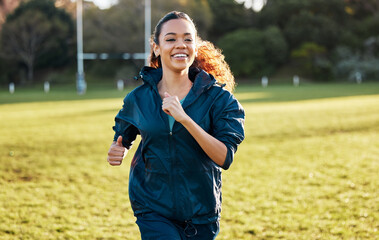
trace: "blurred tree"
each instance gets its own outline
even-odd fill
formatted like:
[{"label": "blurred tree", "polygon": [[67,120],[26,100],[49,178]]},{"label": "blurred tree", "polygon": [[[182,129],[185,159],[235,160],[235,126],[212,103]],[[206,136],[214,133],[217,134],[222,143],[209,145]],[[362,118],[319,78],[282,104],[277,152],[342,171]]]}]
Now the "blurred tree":
[{"label": "blurred tree", "polygon": [[9,13],[13,12],[14,9],[18,7],[21,1],[22,0],[0,0],[0,31],[1,31],[3,23],[5,22],[6,17]]},{"label": "blurred tree", "polygon": [[217,42],[220,38],[226,34],[236,30],[246,28],[252,26],[252,19],[254,12],[250,9],[246,9],[242,3],[238,3],[234,0],[208,0],[211,11],[213,14],[212,26],[209,30],[209,39],[212,41]]},{"label": "blurred tree", "polygon": [[[379,80],[379,59],[369,55],[363,55],[358,52],[353,53],[352,50],[347,47],[339,46],[341,47],[336,48],[334,52],[335,64],[333,70],[334,73],[337,78],[343,78],[348,79],[352,81],[357,81],[357,73],[363,80],[368,79],[374,79]],[[379,38],[375,40],[378,42],[377,48],[379,48]]]},{"label": "blurred tree", "polygon": [[40,12],[28,10],[15,21],[7,22],[4,26],[2,34],[3,54],[8,58],[16,58],[22,61],[27,66],[27,80],[31,82],[33,79],[33,72],[35,61],[42,49],[52,30],[52,25],[44,15]]},{"label": "blurred tree", "polygon": [[[85,52],[124,52],[135,53],[144,51],[144,8],[143,1],[137,0],[120,0],[117,4],[106,10],[101,10],[97,8],[91,8],[86,10],[84,16],[84,48]],[[180,1],[174,0],[157,0],[152,2],[152,32],[156,23],[167,13],[173,10],[183,11],[189,14],[197,25],[200,35],[205,35],[211,23],[212,17],[208,3],[204,0],[184,0]]]},{"label": "blurred tree", "polygon": [[[84,52],[107,53],[111,53],[112,56],[120,57],[120,53],[140,53],[144,52],[144,40],[145,36],[144,31],[144,1],[136,0],[120,0],[117,4],[108,9],[102,10],[95,7],[84,9],[84,33]],[[200,36],[206,35],[207,31],[211,24],[212,16],[207,0],[153,0],[151,3],[152,12],[151,21],[152,31],[159,20],[167,13],[174,10],[186,12],[193,18],[196,25],[197,25]],[[135,60],[126,62],[122,60],[116,60],[114,61],[90,61],[86,62],[86,72],[99,76],[108,76],[112,73],[117,80],[121,74],[125,73],[124,68],[129,64],[129,69],[135,68],[136,75],[139,69],[143,64],[143,61]]]},{"label": "blurred tree", "polygon": [[247,77],[259,77],[270,74],[287,59],[287,54],[288,48],[285,40],[279,28],[273,26],[262,31],[250,29],[244,29],[233,32],[224,36],[217,44],[222,48],[226,58],[226,60],[230,65],[233,72],[236,76]]},{"label": "blurred tree", "polygon": [[[365,40],[370,37],[377,25],[373,19],[367,21],[365,25],[363,21],[356,21],[353,16],[356,11],[351,3],[358,0],[288,0],[284,1],[280,0],[268,0],[262,11],[257,14],[256,19],[256,26],[261,29],[264,29],[271,25],[277,26],[282,30],[289,48],[292,57],[287,59],[288,65],[298,63],[300,68],[311,78],[330,78],[332,66],[332,53],[335,48],[342,45],[360,51]],[[316,49],[323,49],[322,53],[314,54]],[[308,53],[307,57],[297,55],[301,53]],[[375,5],[372,0],[369,0],[371,7]]]},{"label": "blurred tree", "polygon": [[85,52],[104,52],[113,53],[128,52],[130,53],[143,52],[144,46],[144,7],[140,0],[120,0],[117,5],[115,5],[108,9],[102,10],[95,8],[90,8],[85,10],[83,19],[83,27],[84,49]]},{"label": "blurred tree", "polygon": [[346,6],[343,0],[290,0],[286,1],[274,0],[268,0],[267,4],[258,15],[257,26],[261,28],[265,28],[270,25],[275,25],[280,27],[284,32],[286,38],[292,50],[293,49],[298,48],[302,43],[311,41],[327,47],[330,49],[338,45],[343,28],[346,28],[349,24],[349,16],[345,9]]},{"label": "blurred tree", "polygon": [[363,19],[369,16],[375,15],[379,14],[379,1],[377,0],[345,0],[346,4],[347,4],[346,8],[347,12],[353,16],[358,19]]},{"label": "blurred tree", "polygon": [[283,30],[289,21],[290,21],[291,17],[298,15],[302,12],[306,11],[314,15],[322,15],[327,16],[334,21],[339,23],[344,24],[348,15],[346,11],[346,3],[342,0],[288,0],[284,1],[280,0],[267,0],[267,3],[259,13],[258,26],[263,28],[269,25],[274,25],[278,26]]},{"label": "blurred tree", "polygon": [[351,27],[350,27],[354,35],[359,39],[362,47],[362,43],[371,37],[375,37],[379,36],[379,14],[375,14],[377,15],[368,16],[365,18],[360,20],[354,21]]},{"label": "blurred tree", "polygon": [[264,47],[265,51],[265,59],[266,57],[268,63],[274,67],[278,67],[279,66],[285,62],[288,56],[288,45],[281,30],[278,27],[274,26],[269,26],[268,28],[263,31],[263,41],[262,46]]},{"label": "blurred tree", "polygon": [[279,26],[279,28],[284,29],[287,23],[292,16],[299,14],[301,10],[305,8],[307,4],[307,1],[301,0],[289,0],[285,1],[277,0],[267,0],[266,4],[263,8],[258,14],[256,26],[262,29],[268,26],[272,25]]},{"label": "blurred tree", "polygon": [[304,76],[316,78],[316,79],[325,81],[326,80],[330,80],[332,76],[332,65],[327,56],[327,52],[326,48],[317,44],[313,42],[307,42],[302,44],[299,48],[292,51],[290,56]]},{"label": "blurred tree", "polygon": [[263,35],[261,31],[249,29],[241,29],[228,34],[223,37],[219,40],[218,44],[223,51],[226,60],[229,64],[233,73],[237,76],[249,77],[252,76],[259,76],[266,65],[264,57],[264,49],[265,48],[261,47],[263,40]]},{"label": "blurred tree", "polygon": [[332,19],[327,17],[323,15],[316,15],[308,11],[303,11],[298,14],[292,17],[284,28],[284,32],[289,43],[292,49],[296,48],[305,42],[313,42],[331,49],[338,45],[343,29],[340,28]]},{"label": "blurred tree", "polygon": [[45,0],[32,0],[22,4],[16,9],[14,13],[8,16],[1,33],[2,53],[2,57],[16,59],[22,62],[27,67],[27,83],[33,83],[34,66],[45,67],[55,67],[62,66],[68,62],[70,54],[69,45],[72,40],[73,34],[73,23],[69,15],[62,10],[56,8],[53,1]]}]

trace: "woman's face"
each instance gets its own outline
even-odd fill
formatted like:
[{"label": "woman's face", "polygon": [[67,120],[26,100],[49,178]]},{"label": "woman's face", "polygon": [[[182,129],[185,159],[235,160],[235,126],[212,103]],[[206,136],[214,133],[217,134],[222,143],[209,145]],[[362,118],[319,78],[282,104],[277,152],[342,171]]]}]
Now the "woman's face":
[{"label": "woman's face", "polygon": [[186,20],[182,19],[174,19],[167,22],[163,24],[159,38],[159,45],[154,43],[153,47],[156,56],[160,55],[163,70],[170,70],[176,72],[181,72],[189,69],[193,62],[195,58],[197,52],[196,47],[196,32],[193,25]]}]

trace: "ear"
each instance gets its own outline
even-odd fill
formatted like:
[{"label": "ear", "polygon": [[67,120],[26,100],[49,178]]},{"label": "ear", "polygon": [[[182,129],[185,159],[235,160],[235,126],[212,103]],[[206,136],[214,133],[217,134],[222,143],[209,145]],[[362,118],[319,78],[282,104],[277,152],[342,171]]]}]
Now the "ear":
[{"label": "ear", "polygon": [[157,45],[154,41],[153,46],[153,50],[156,57],[158,57],[160,54],[160,49],[159,45]]}]

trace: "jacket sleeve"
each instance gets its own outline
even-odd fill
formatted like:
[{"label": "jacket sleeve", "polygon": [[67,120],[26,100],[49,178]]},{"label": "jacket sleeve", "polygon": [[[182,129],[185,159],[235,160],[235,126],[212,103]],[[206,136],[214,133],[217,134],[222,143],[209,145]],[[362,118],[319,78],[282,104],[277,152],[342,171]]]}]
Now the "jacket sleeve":
[{"label": "jacket sleeve", "polygon": [[128,94],[125,98],[123,107],[116,116],[115,119],[115,124],[113,127],[113,129],[115,133],[113,141],[117,141],[117,138],[121,135],[123,139],[122,143],[125,148],[130,149],[131,146],[136,138],[137,134],[139,134],[139,130],[138,129],[135,125],[133,119],[133,104],[134,102],[132,98],[132,94]]},{"label": "jacket sleeve", "polygon": [[236,100],[234,96],[228,92],[226,94],[225,91],[221,99],[216,99],[215,108],[213,114],[213,126],[212,135],[217,139],[225,144],[227,148],[227,153],[226,158],[224,163],[221,167],[226,170],[230,167],[234,157],[234,155],[237,150],[238,145],[244,140],[244,123],[245,115],[244,110],[240,103]]}]

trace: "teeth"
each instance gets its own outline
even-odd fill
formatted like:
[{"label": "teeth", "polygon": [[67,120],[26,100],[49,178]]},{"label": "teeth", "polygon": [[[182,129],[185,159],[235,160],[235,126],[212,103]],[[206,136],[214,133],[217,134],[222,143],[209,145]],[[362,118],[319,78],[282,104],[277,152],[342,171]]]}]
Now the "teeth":
[{"label": "teeth", "polygon": [[185,54],[175,54],[174,57],[187,57],[187,55]]}]

